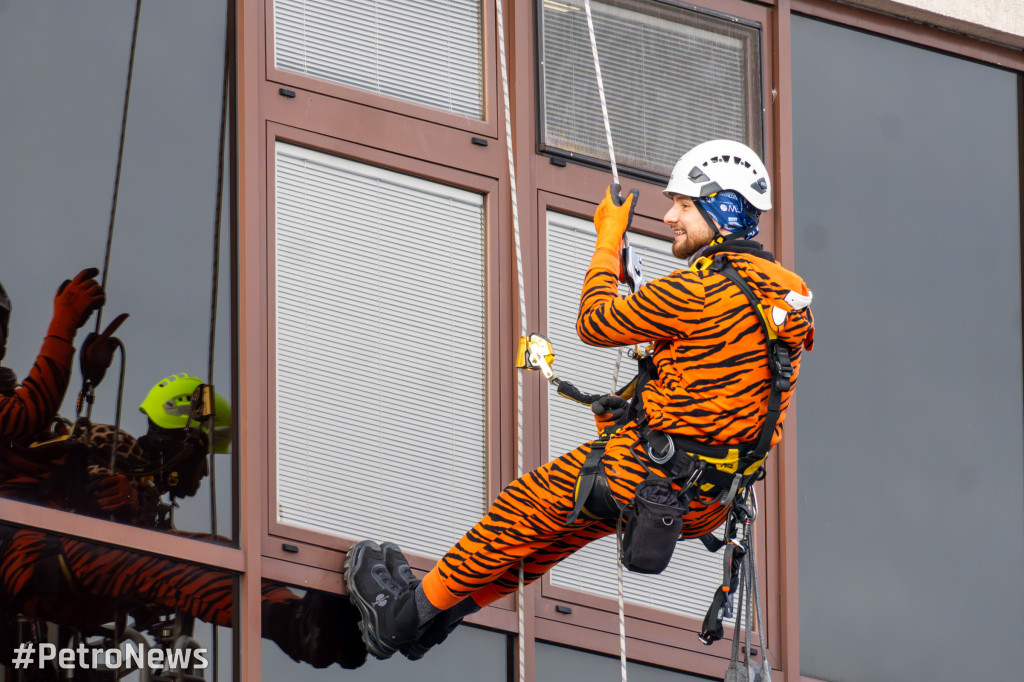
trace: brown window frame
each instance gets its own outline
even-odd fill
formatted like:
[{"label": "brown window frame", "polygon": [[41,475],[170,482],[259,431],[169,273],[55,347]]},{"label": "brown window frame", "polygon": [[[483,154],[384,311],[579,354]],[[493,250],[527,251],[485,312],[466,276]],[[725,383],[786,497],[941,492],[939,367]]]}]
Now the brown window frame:
[{"label": "brown window frame", "polygon": [[[274,309],[274,281],[272,261],[274,250],[274,210],[275,192],[272,154],[275,142],[284,142],[477,192],[484,195],[484,208],[487,219],[485,242],[486,356],[492,358],[500,356],[497,340],[502,337],[498,279],[497,221],[492,218],[503,209],[497,180],[453,168],[445,167],[420,159],[414,159],[268,120],[266,139],[267,162],[267,216],[265,236],[268,254],[265,279],[267,292],[266,325],[267,360],[274,357],[275,348]],[[263,547],[268,556],[295,561],[297,553],[274,545],[276,540],[293,541],[309,547],[320,547],[345,551],[360,538],[344,539],[329,533],[291,526],[277,520],[271,505],[267,505],[267,541]],[[501,404],[500,390],[502,368],[492,360],[486,366],[487,424],[487,471],[486,493],[491,500],[501,488],[497,405]],[[268,362],[266,414],[268,453],[267,464],[268,500],[276,500],[275,434],[273,426],[275,398],[274,379]],[[327,556],[312,554],[316,566],[327,569],[341,567],[340,557],[332,551]],[[414,568],[429,569],[434,561],[411,553],[410,561]]]}]

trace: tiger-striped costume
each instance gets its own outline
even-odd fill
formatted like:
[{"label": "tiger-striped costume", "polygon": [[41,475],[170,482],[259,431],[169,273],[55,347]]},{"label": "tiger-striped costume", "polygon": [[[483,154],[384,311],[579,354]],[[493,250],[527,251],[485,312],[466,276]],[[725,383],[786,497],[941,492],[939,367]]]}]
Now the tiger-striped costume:
[{"label": "tiger-striped costume", "polygon": [[13,497],[46,503],[50,501],[39,499],[43,485],[63,463],[62,454],[54,452],[42,453],[37,456],[26,456],[15,451],[11,443],[27,444],[38,434],[44,431],[56,414],[68,386],[74,349],[69,341],[50,334],[45,339],[39,354],[29,374],[11,394],[0,397],[0,496]]},{"label": "tiger-striped costume", "polygon": [[[586,275],[577,324],[578,336],[590,345],[615,346],[652,343],[658,375],[643,388],[643,404],[651,428],[685,435],[709,445],[756,441],[762,427],[770,377],[766,359],[766,342],[759,317],[738,287],[718,272],[681,270],[651,282],[629,297],[618,297],[619,254],[598,247]],[[587,443],[511,483],[497,498],[485,517],[461,539],[423,579],[423,590],[434,606],[446,610],[468,596],[482,607],[517,589],[519,562],[523,560],[525,582],[536,580],[556,563],[593,540],[614,532],[614,522],[582,518],[567,527],[566,518],[572,509],[574,486],[591,443]],[[782,268],[754,242],[728,242],[704,253],[730,251],[727,258],[754,290],[765,311],[776,308],[787,313],[774,331],[792,350],[793,378],[782,400],[783,417],[799,372],[801,350],[813,344],[813,321],[809,308],[796,310],[785,300],[787,293],[810,294],[800,277]],[[648,473],[628,451],[639,437],[635,421],[610,436],[603,461],[612,494],[620,504],[626,504]],[[722,524],[729,509],[702,496],[684,517],[682,537],[691,538],[707,534]],[[781,435],[781,416],[771,441],[774,446]]]},{"label": "tiger-striped costume", "polygon": [[[106,547],[83,540],[0,523],[0,615],[19,613],[31,618],[89,631],[99,625],[114,621],[120,608],[138,617],[179,610],[216,625],[232,627],[234,610],[234,576],[230,573],[120,548]],[[358,634],[358,614],[348,601],[335,595],[309,592],[304,599],[288,588],[265,580],[261,586],[261,628],[263,636],[277,643],[292,658],[322,668],[337,662],[344,668],[357,668],[365,662],[366,653]],[[207,535],[166,531],[207,540]]]}]

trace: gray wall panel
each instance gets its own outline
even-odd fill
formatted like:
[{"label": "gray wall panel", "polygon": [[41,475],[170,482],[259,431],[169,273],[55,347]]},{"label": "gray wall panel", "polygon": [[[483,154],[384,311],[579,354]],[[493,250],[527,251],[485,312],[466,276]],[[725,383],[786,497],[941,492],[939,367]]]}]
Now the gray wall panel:
[{"label": "gray wall panel", "polygon": [[801,654],[803,673],[828,680],[953,680],[1020,677],[1011,654],[1024,639],[1024,508],[1022,450],[1020,227],[1017,80],[1014,74],[796,16],[793,23],[796,266],[814,291],[818,347],[806,356],[798,396],[799,429]]}]

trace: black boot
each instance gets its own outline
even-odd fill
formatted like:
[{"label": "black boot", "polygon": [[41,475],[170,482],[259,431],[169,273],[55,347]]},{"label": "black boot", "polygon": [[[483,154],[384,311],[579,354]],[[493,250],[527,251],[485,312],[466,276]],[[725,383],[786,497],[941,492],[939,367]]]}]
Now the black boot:
[{"label": "black boot", "polygon": [[391,576],[401,589],[415,590],[420,581],[415,577],[407,560],[397,544],[390,542],[383,542],[380,546],[386,568]]},{"label": "black boot", "polygon": [[[468,601],[441,613],[428,620],[419,627],[415,638],[398,649],[409,660],[420,660],[430,649],[444,641],[466,616],[481,609]],[[386,568],[396,583],[402,588],[415,592],[421,581],[414,576],[407,560],[397,545],[391,542],[385,542],[380,545]]]},{"label": "black boot", "polygon": [[371,541],[363,541],[355,545],[348,553],[345,566],[345,580],[350,601],[359,611],[361,618],[360,628],[364,644],[369,652],[379,659],[389,658],[404,645],[416,638],[419,622],[413,590],[395,580],[388,570],[384,553],[379,545]]}]

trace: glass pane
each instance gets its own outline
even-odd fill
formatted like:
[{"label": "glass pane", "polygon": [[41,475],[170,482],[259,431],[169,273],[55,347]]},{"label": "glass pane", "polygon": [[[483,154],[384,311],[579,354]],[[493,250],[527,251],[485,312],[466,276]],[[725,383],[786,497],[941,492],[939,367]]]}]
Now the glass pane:
[{"label": "glass pane", "polygon": [[[484,508],[486,475],[484,253],[484,207],[482,194],[281,143],[277,144],[276,271],[278,517],[284,522],[354,537],[390,538],[421,554],[443,555],[463,530],[476,522]],[[422,515],[425,508],[447,510],[441,517]],[[418,481],[416,495],[410,495],[408,481]],[[416,216],[414,229],[402,216]]]},{"label": "glass pane", "polygon": [[[113,679],[114,670],[122,672],[126,680],[161,679],[232,679],[236,640],[231,626],[237,591],[237,577],[231,573],[32,529],[0,523],[0,562],[4,567],[0,588],[0,604],[4,605],[0,628],[5,649],[1,662],[14,677],[1,679]],[[198,677],[166,677],[176,670]]]},{"label": "glass pane", "polygon": [[[331,0],[274,0],[274,27],[275,65],[281,69],[479,119],[483,116],[481,0],[448,0],[444,3],[427,3],[414,0],[370,0],[342,3]],[[409,39],[412,28],[416,39]]]},{"label": "glass pane", "polygon": [[[0,89],[7,94],[0,101],[0,202],[5,245],[0,251],[0,277],[14,305],[4,364],[24,382],[20,403],[35,406],[13,435],[22,456],[3,458],[8,468],[0,473],[0,493],[153,527],[160,524],[206,533],[213,532],[211,480],[202,447],[184,448],[185,435],[204,440],[201,429],[188,430],[180,402],[163,409],[166,431],[156,434],[138,408],[160,379],[182,373],[207,381],[213,325],[213,383],[228,405],[232,394],[229,190],[223,199],[216,322],[211,322],[221,100],[227,12],[226,1],[188,0],[171,3],[143,3],[115,222],[106,279],[107,303],[102,315],[104,328],[122,312],[131,315],[114,335],[124,343],[122,386],[122,353],[114,351],[112,365],[95,391],[95,403],[80,410],[96,424],[115,424],[120,403],[120,428],[147,446],[127,459],[116,459],[115,473],[128,473],[150,506],[139,510],[97,508],[93,487],[80,499],[86,484],[100,482],[85,469],[110,466],[110,453],[82,436],[83,450],[56,447],[28,450],[28,445],[61,437],[48,421],[56,414],[73,422],[83,377],[67,343],[48,340],[43,379],[30,373],[54,313],[54,295],[62,281],[89,267],[103,267],[110,218],[135,5],[131,0],[97,3],[44,3],[10,0],[0,7]],[[216,479],[217,533],[232,535],[232,454],[224,443],[212,460]],[[97,322],[94,314],[73,339],[78,348]],[[226,406],[218,420],[231,424]]]},{"label": "glass pane", "polygon": [[793,54],[796,266],[814,291],[818,343],[805,357],[797,394],[800,513],[801,666],[803,674],[822,679],[953,680],[1019,678],[1019,665],[1010,654],[1024,641],[1024,532],[1022,395],[1019,98],[1016,74],[825,23],[793,17]]},{"label": "glass pane", "polygon": [[[615,680],[619,675],[620,659],[581,651],[560,646],[538,642],[536,646],[536,680],[557,680],[561,682],[588,682],[596,680]],[[628,679],[634,682],[699,682],[709,679],[677,671],[670,670],[628,661],[627,666]]]},{"label": "glass pane", "polygon": [[[760,31],[755,27],[651,0],[604,0],[591,3],[595,31],[617,165],[660,176],[668,176],[679,152],[710,139],[726,138],[741,141],[760,151],[762,146]],[[590,40],[583,0],[543,0],[541,18],[542,145],[547,150],[556,150],[576,158],[607,161],[609,157]]]}]

